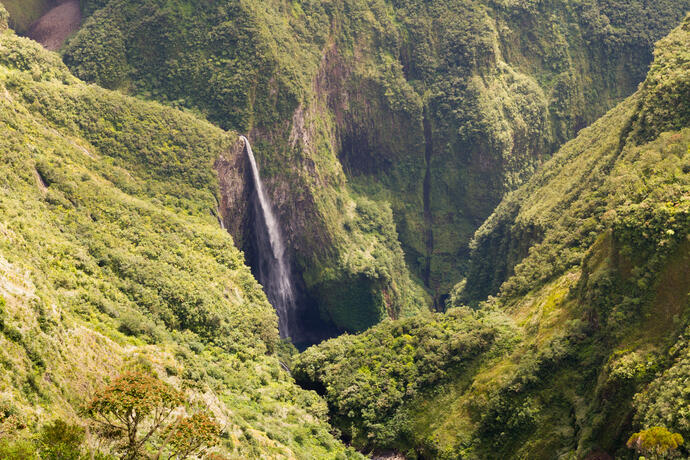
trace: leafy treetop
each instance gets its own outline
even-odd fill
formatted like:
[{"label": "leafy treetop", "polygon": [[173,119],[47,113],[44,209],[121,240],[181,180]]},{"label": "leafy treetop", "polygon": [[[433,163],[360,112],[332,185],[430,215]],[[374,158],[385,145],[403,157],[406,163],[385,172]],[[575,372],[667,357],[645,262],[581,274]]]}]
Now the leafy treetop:
[{"label": "leafy treetop", "polygon": [[[151,437],[164,423],[175,409],[183,403],[183,398],[181,393],[170,385],[152,376],[139,372],[127,372],[120,376],[110,385],[98,393],[87,407],[87,414],[103,427],[103,433],[113,437],[127,436],[121,449],[124,453],[124,459],[135,459],[144,445]],[[139,431],[145,421],[149,421],[147,427],[141,435]]]},{"label": "leafy treetop", "polygon": [[640,454],[654,458],[663,458],[674,451],[684,443],[683,437],[678,433],[672,433],[664,427],[657,426],[639,432],[632,435],[627,442],[628,447],[635,450]]}]

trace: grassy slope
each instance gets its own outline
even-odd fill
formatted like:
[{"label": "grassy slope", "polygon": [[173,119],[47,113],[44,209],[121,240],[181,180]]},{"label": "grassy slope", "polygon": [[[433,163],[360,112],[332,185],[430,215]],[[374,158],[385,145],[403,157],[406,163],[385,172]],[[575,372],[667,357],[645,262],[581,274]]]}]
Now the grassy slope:
[{"label": "grassy slope", "polygon": [[[437,334],[448,329],[432,323],[457,322],[473,325],[476,317],[449,313],[447,318],[430,321],[430,329],[409,327],[409,321],[378,326],[360,337],[343,336],[304,352],[296,362],[295,375],[305,384],[323,390],[336,421],[357,428],[372,422],[380,436],[355,438],[362,445],[421,453],[432,458],[579,458],[600,450],[623,459],[631,454],[624,442],[638,428],[659,424],[690,437],[685,414],[689,403],[684,381],[688,378],[687,333],[690,323],[690,243],[690,76],[690,17],[658,45],[651,71],[640,90],[570,141],[522,187],[507,197],[476,235],[475,260],[483,268],[508,256],[498,251],[525,246],[530,249],[496,296],[483,304],[476,315],[493,317],[493,324],[507,324],[507,337],[473,353],[475,365],[423,350],[438,347]],[[394,387],[408,378],[386,354],[407,332],[412,366],[435,366],[436,380],[429,381],[422,372],[406,383],[415,389],[389,402],[358,397],[371,393],[371,388]],[[358,379],[350,364],[376,368],[369,379]],[[469,285],[457,286],[453,301],[460,304]],[[349,382],[349,391],[336,394],[329,390]],[[320,362],[320,372],[311,371],[313,362]],[[448,344],[463,336],[451,333]],[[527,237],[540,234],[538,243]]]},{"label": "grassy slope", "polygon": [[281,368],[275,352],[278,341],[276,316],[232,241],[211,213],[216,208],[216,180],[212,162],[237,140],[234,136],[184,113],[83,84],[71,75],[57,56],[10,32],[0,32],[0,169],[0,367],[0,424],[11,414],[27,425],[22,437],[56,416],[79,421],[79,409],[94,390],[125,368],[145,368],[185,390],[193,403],[209,407],[224,427],[223,451],[231,458],[341,458],[346,449],[332,437],[324,420],[325,405],[315,394],[299,389]]}]

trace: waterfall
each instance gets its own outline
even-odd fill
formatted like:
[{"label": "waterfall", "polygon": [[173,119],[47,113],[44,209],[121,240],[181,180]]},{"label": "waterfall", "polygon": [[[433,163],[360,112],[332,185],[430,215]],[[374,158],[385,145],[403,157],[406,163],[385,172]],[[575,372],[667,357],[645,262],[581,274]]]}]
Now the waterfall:
[{"label": "waterfall", "polygon": [[264,289],[269,301],[275,307],[279,320],[279,330],[281,338],[290,338],[294,332],[292,325],[297,307],[295,287],[291,265],[288,261],[288,257],[279,225],[276,217],[273,212],[271,204],[265,192],[251,146],[247,138],[241,135],[250,164],[254,185],[254,192],[253,201],[255,209],[255,216],[253,229],[257,243],[258,261],[257,276]]}]

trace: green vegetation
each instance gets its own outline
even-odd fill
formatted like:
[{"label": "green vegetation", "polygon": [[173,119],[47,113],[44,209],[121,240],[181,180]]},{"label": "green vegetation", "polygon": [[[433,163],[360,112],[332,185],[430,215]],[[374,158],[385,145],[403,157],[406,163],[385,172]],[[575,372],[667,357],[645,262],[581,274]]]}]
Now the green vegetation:
[{"label": "green vegetation", "polygon": [[[42,50],[36,43],[3,30],[0,37],[0,241],[0,458],[72,456],[85,421],[85,404],[123,373],[140,370],[184,392],[191,413],[203,408],[222,428],[221,443],[210,451],[226,458],[335,458],[358,457],[334,438],[325,419],[327,404],[314,393],[298,388],[275,354],[280,347],[275,313],[227,232],[221,229],[215,216],[218,188],[213,162],[237,142],[237,136],[184,113],[82,83],[72,76],[57,55]],[[202,421],[193,418],[170,434],[180,445],[197,443],[183,428]],[[67,438],[58,441],[49,427],[59,419],[71,427]]]},{"label": "green vegetation", "polygon": [[129,372],[118,377],[107,387],[99,391],[85,409],[87,414],[99,424],[99,431],[105,438],[113,438],[118,444],[114,450],[122,452],[122,459],[131,460],[139,458],[145,445],[153,435],[165,428],[173,411],[183,403],[183,395],[170,385],[144,373]]},{"label": "green vegetation", "polygon": [[[37,436],[31,440],[12,439],[16,433],[11,432],[0,440],[0,453],[3,459],[83,460],[97,458],[103,460],[118,458],[127,459],[153,458],[184,459],[194,455],[198,458],[210,448],[220,443],[220,426],[203,411],[196,411],[190,416],[180,415],[171,421],[172,411],[179,411],[184,398],[182,393],[166,383],[142,371],[130,371],[118,377],[105,388],[100,390],[83,410],[92,420],[92,430],[57,419],[43,426]],[[119,453],[117,457],[108,454],[103,451]]]},{"label": "green vegetation", "polygon": [[202,457],[209,447],[212,447],[219,442],[220,426],[206,414],[202,412],[196,412],[191,416],[183,418],[181,417],[166,430],[165,438],[170,447],[171,453],[171,457],[178,459],[185,459],[192,455]]},{"label": "green vegetation", "polygon": [[[5,29],[40,14],[40,1],[0,8],[0,405],[0,457],[10,459],[178,457],[339,459],[362,458],[356,451],[398,451],[410,458],[578,458],[689,455],[690,419],[690,54],[690,0],[428,0],[263,0],[81,0],[86,23],[57,56]],[[248,135],[308,294],[325,321],[348,333],[298,353],[278,337],[276,314],[247,266],[241,248],[251,252],[246,191],[236,130]],[[228,161],[230,178],[221,176],[220,161]],[[446,313],[426,312],[430,304]]]},{"label": "green vegetation", "polygon": [[[422,289],[410,278],[390,212],[385,203],[376,204],[355,195],[348,186],[333,145],[334,124],[322,97],[312,93],[312,80],[318,68],[320,49],[325,42],[325,6],[314,3],[313,15],[293,21],[281,2],[223,2],[198,9],[191,2],[123,1],[109,2],[94,13],[64,50],[64,61],[80,78],[195,111],[222,127],[247,132],[254,147],[263,177],[296,255],[309,294],[320,307],[322,316],[343,331],[361,331],[384,318],[414,315],[429,303]],[[228,214],[244,215],[247,202],[232,202]],[[238,226],[236,241],[246,241],[251,228]],[[376,222],[363,222],[363,214],[376,216]]]},{"label": "green vegetation", "polygon": [[[58,419],[44,425],[34,440],[22,439],[12,439],[16,432],[3,433],[4,437],[0,438],[0,455],[3,459],[12,460],[42,459],[51,460],[82,460],[87,458],[85,446],[85,431],[83,427],[69,424],[60,419]],[[106,456],[99,452],[98,460],[107,460]]]},{"label": "green vegetation", "polygon": [[9,26],[9,14],[6,9],[2,8],[0,8],[0,31],[2,31],[6,30]]},{"label": "green vegetation", "polygon": [[[454,284],[468,273],[468,241],[506,193],[523,183],[559,146],[635,90],[647,71],[654,42],[670,31],[690,7],[689,0],[627,1],[614,0],[500,1],[347,0],[342,2],[264,0],[205,2],[186,0],[83,0],[83,9],[90,17],[64,50],[65,63],[82,79],[200,113],[215,124],[250,134],[270,193],[285,227],[310,293],[339,328],[356,332],[384,317],[405,315],[427,302],[401,265],[397,242],[391,246],[386,234],[368,233],[366,240],[348,231],[353,203],[361,197],[389,204],[412,280],[423,283],[438,308]],[[370,257],[368,243],[376,243],[393,281],[370,275],[383,270]],[[346,258],[370,259],[367,269],[354,270]],[[235,241],[245,241],[243,230],[234,230]]]},{"label": "green vegetation", "polygon": [[671,433],[663,427],[653,427],[632,435],[627,444],[629,448],[633,448],[639,453],[646,456],[650,456],[650,458],[663,458],[668,454],[672,454],[678,447],[682,445],[684,441],[681,435],[677,433]]},{"label": "green vegetation", "polygon": [[[630,445],[657,456],[673,447],[681,457],[689,454],[678,439],[688,437],[688,337],[690,322],[690,129],[688,80],[690,17],[657,45],[654,64],[639,90],[560,149],[526,184],[508,195],[474,236],[468,278],[454,287],[449,304],[458,308],[433,318],[385,322],[358,336],[343,336],[309,349],[295,360],[295,377],[306,387],[315,389],[326,397],[335,424],[359,446],[369,449],[396,449],[413,458],[585,458],[604,454],[627,459],[634,453],[625,446],[637,430]],[[446,348],[459,341],[461,349],[447,355],[428,349],[427,340]],[[467,337],[464,327],[478,334],[494,329],[492,342]],[[430,380],[422,370],[429,364],[437,369]],[[461,305],[469,301],[477,308],[474,314]]]},{"label": "green vegetation", "polygon": [[51,460],[78,460],[83,458],[82,446],[85,439],[85,429],[76,425],[71,425],[59,419],[58,419],[44,426],[39,437],[39,450],[41,458]]},{"label": "green vegetation", "polygon": [[99,391],[86,408],[86,413],[97,423],[97,434],[114,444],[113,450],[121,453],[121,459],[134,460],[142,457],[144,450],[151,441],[162,434],[157,457],[165,450],[169,450],[168,458],[184,459],[195,453],[203,452],[219,442],[220,426],[201,411],[187,417],[181,416],[170,423],[171,414],[183,404],[184,400],[182,393],[168,384],[152,376],[142,372],[128,372],[118,377],[107,387]]},{"label": "green vegetation", "polygon": [[332,422],[357,446],[364,447],[371,444],[379,446],[397,447],[394,443],[396,438],[412,435],[413,428],[405,423],[403,403],[424,389],[446,382],[469,368],[477,368],[477,362],[501,355],[509,351],[515,339],[515,332],[499,313],[493,312],[472,312],[466,309],[454,309],[445,314],[429,314],[395,322],[386,321],[359,336],[344,335],[309,349],[300,355],[293,366],[293,374],[297,382],[306,386],[315,385],[324,392],[335,417]]},{"label": "green vegetation", "polygon": [[[638,92],[591,127],[584,130],[576,141],[569,143],[521,189],[509,195],[476,233],[471,244],[472,256],[462,300],[473,301],[501,291],[512,297],[538,287],[540,283],[580,262],[595,240],[607,226],[612,226],[628,239],[640,238],[628,233],[639,232],[642,224],[652,232],[643,238],[657,242],[641,249],[667,251],[681,238],[687,204],[683,198],[686,188],[685,130],[690,120],[686,102],[690,96],[687,78],[687,19],[681,28],[660,42],[649,75]],[[678,133],[659,136],[661,132],[674,130]],[[645,243],[641,241],[627,241],[632,245]],[[641,172],[636,179],[634,171]]]}]

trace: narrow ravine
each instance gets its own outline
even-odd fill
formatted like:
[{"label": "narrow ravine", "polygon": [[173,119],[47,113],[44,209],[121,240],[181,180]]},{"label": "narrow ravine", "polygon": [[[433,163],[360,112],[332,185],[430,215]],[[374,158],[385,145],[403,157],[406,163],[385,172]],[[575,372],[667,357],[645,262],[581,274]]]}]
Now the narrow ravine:
[{"label": "narrow ravine", "polygon": [[425,105],[423,112],[423,126],[425,142],[425,165],[426,167],[423,185],[423,199],[425,230],[425,245],[426,249],[425,262],[422,273],[424,284],[431,289],[431,263],[433,252],[433,218],[431,208],[431,161],[433,153],[433,144],[431,124],[429,120],[428,110]]}]

